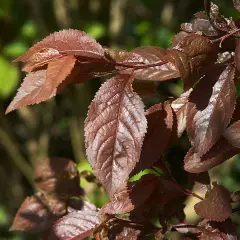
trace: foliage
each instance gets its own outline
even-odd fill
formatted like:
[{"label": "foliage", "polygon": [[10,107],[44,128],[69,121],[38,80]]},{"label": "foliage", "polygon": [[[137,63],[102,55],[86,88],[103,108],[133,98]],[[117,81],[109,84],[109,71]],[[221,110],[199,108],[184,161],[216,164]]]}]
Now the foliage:
[{"label": "foliage", "polygon": [[[11,230],[40,232],[44,239],[82,239],[91,234],[97,239],[137,239],[154,234],[157,239],[165,239],[170,232],[177,231],[184,237],[196,236],[200,239],[237,239],[236,230],[230,216],[240,209],[232,209],[232,203],[239,202],[239,192],[233,194],[223,186],[210,180],[208,170],[224,162],[239,152],[239,109],[236,86],[239,82],[239,54],[240,49],[239,34],[239,22],[221,15],[218,6],[205,0],[205,12],[198,12],[191,23],[183,23],[180,32],[175,35],[169,48],[165,49],[149,46],[137,48],[131,51],[117,50],[103,47],[87,34],[77,30],[64,30],[52,34],[33,46],[23,55],[15,60],[25,63],[23,70],[28,72],[16,96],[5,111],[8,113],[20,107],[41,102],[53,97],[59,91],[69,85],[84,82],[91,78],[113,74],[99,89],[90,105],[84,128],[87,158],[93,169],[95,180],[105,188],[110,200],[99,209],[92,204],[84,200],[84,190],[79,187],[79,174],[76,166],[72,160],[61,158],[53,158],[37,163],[35,174],[35,182],[41,191],[30,197],[26,198],[16,214]],[[184,91],[179,97],[155,104],[145,111],[140,93],[134,92],[133,81],[168,81],[179,77],[182,78]],[[175,142],[180,140],[186,129],[191,146],[184,159],[184,168],[192,185],[200,184],[204,190],[202,196],[191,191],[176,179],[165,158],[166,153]],[[182,197],[187,195],[194,196],[200,200],[194,207],[195,211],[203,220],[196,224],[190,224],[185,221],[184,208]],[[157,173],[143,175],[138,181],[130,182],[128,178],[148,168]],[[239,11],[240,1],[233,1],[235,8]],[[153,220],[158,219],[160,226]]]}]

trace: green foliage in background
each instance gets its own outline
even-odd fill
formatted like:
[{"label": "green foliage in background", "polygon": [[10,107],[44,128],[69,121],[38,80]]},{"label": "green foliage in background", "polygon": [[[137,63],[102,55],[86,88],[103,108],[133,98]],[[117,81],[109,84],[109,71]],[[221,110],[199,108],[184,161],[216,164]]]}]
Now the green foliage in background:
[{"label": "green foliage in background", "polygon": [[11,93],[12,95],[13,90],[15,90],[18,83],[19,77],[19,71],[17,67],[9,63],[4,57],[0,56],[0,98],[7,98]]},{"label": "green foliage in background", "polygon": [[[203,0],[199,1],[183,0],[175,1],[141,0],[127,1],[130,5],[124,13],[125,23],[116,39],[112,41],[110,30],[112,21],[110,12],[116,10],[111,4],[114,0],[94,0],[80,1],[64,0],[65,6],[68,16],[62,15],[56,8],[58,1],[54,0],[31,0],[27,1],[19,0],[0,0],[0,109],[2,113],[5,109],[24,76],[20,73],[20,66],[11,61],[23,53],[36,42],[52,32],[60,30],[65,26],[82,30],[87,32],[104,46],[108,46],[116,41],[124,45],[124,49],[130,50],[136,47],[146,45],[160,46],[164,48],[168,47],[174,35],[183,21],[190,21],[191,16],[198,10],[203,10]],[[8,178],[15,179],[11,184],[20,188],[19,193],[13,196],[10,189],[8,195],[0,188],[0,195],[5,195],[0,200],[0,240],[28,240],[36,238],[29,234],[8,232],[13,216],[25,196],[32,194],[33,190],[23,177],[19,179],[20,171],[10,172],[14,165],[9,165],[9,156],[3,149],[0,142],[0,154],[1,158],[0,171],[0,182],[8,181],[1,172],[5,173]],[[54,124],[49,126],[49,134],[56,134],[51,139],[50,155],[75,158],[71,144],[68,127],[73,113],[77,115],[80,110],[88,105],[87,99],[85,106],[74,105],[74,101],[67,99],[65,103],[59,96],[52,104],[49,115],[45,114],[39,125],[37,133],[42,131],[41,124],[45,121],[47,125],[50,118]],[[5,118],[11,123],[10,127],[11,133],[16,138],[17,146],[29,162],[31,157],[27,153],[28,148],[35,147],[32,137],[33,133],[25,130],[18,114],[14,113]],[[228,188],[233,190],[240,186],[240,159],[227,162],[217,171],[220,176],[217,180]],[[102,188],[95,184],[82,179],[80,184],[87,192],[87,198],[97,206],[102,206],[108,199]],[[161,97],[179,95],[182,90],[181,80],[158,86],[158,92]],[[239,17],[228,0],[216,0],[226,15],[235,17]],[[78,165],[79,174],[85,171],[92,173],[90,165],[86,160],[81,160]],[[91,87],[94,95],[99,86],[93,79]],[[147,170],[134,177],[130,181],[136,181],[149,171]],[[171,17],[171,22],[164,20],[164,14]],[[35,109],[46,111],[45,104]],[[179,147],[183,152],[185,142]],[[163,174],[157,170],[151,174]],[[21,148],[27,141],[31,142],[26,146]],[[76,9],[76,3],[78,3],[80,9]],[[237,94],[240,96],[240,86]],[[33,126],[36,122],[30,122]],[[182,159],[178,154],[177,158]]]}]

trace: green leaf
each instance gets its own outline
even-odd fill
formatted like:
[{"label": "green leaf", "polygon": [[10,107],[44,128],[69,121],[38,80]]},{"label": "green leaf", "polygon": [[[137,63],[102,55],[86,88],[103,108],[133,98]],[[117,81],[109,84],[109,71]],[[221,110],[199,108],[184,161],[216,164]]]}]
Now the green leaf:
[{"label": "green leaf", "polygon": [[146,21],[142,21],[137,25],[135,30],[138,35],[145,35],[148,31],[149,33],[149,30],[151,26],[150,22]]},{"label": "green leaf", "polygon": [[130,178],[129,181],[130,182],[134,182],[139,180],[145,175],[151,174],[157,176],[161,176],[162,174],[162,172],[158,171],[158,168],[154,169],[146,169],[142,171],[141,171],[135,175]]},{"label": "green leaf", "polygon": [[1,56],[0,57],[0,98],[7,98],[16,88],[18,83],[19,75],[19,71],[17,67],[13,65],[10,64],[6,59]]},{"label": "green leaf", "polygon": [[22,55],[27,51],[28,47],[25,43],[18,41],[16,42],[14,42],[9,44],[4,47],[3,52],[4,55],[11,58],[16,58],[21,55]]},{"label": "green leaf", "polygon": [[105,35],[106,31],[106,27],[102,24],[100,23],[92,23],[91,25],[87,25],[84,30],[90,35],[97,40]]},{"label": "green leaf", "polygon": [[23,26],[21,30],[21,33],[24,38],[33,39],[35,39],[37,35],[37,27],[35,23],[31,21],[27,22],[23,25]]}]

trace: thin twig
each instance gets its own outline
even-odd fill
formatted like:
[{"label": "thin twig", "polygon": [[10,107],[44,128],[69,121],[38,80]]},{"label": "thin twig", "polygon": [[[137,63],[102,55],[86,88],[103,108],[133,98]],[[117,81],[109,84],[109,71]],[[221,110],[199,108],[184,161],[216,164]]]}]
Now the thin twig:
[{"label": "thin twig", "polygon": [[163,65],[167,63],[167,61],[156,61],[158,62],[148,64],[136,65],[131,65],[118,62],[115,63],[117,64],[115,65],[124,67],[129,68],[138,69],[142,69],[146,68],[155,67]]},{"label": "thin twig", "polygon": [[183,224],[179,225],[181,224],[177,224],[175,225],[171,225],[172,228],[195,228],[199,229],[200,227],[196,225],[190,224]]},{"label": "thin twig", "polygon": [[128,62],[131,64],[126,63],[111,61],[107,61],[104,59],[91,59],[93,60],[89,61],[90,60],[85,58],[85,59],[81,57],[81,60],[82,60],[86,61],[84,62],[77,60],[79,62],[82,64],[89,64],[93,63],[106,64],[111,64],[116,66],[129,68],[138,69],[142,69],[146,68],[155,67],[161,66],[167,63],[169,62],[167,61],[158,61],[153,63],[145,64],[143,63],[139,65],[133,65],[133,62]]},{"label": "thin twig", "polygon": [[221,37],[210,41],[212,42],[210,43],[215,43],[220,42],[219,45],[220,49],[222,46],[223,41],[224,41],[231,36],[240,31],[240,29],[237,29],[233,31],[232,32]]},{"label": "thin twig", "polygon": [[173,177],[171,177],[172,182],[176,185],[174,186],[177,186],[179,189],[180,190],[186,195],[191,196],[193,196],[197,198],[202,201],[203,200],[204,200],[202,197],[193,192],[188,189],[185,188],[178,184],[175,178]]}]

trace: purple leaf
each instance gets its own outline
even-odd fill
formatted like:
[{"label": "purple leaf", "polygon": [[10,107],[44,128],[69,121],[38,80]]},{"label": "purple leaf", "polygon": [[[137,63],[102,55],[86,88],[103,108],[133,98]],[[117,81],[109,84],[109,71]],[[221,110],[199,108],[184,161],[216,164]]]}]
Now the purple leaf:
[{"label": "purple leaf", "polygon": [[223,136],[224,136],[233,147],[240,148],[240,121],[238,121],[234,123],[228,127],[225,131]]},{"label": "purple leaf", "polygon": [[156,104],[147,110],[146,114],[148,126],[146,135],[144,139],[140,159],[131,175],[136,174],[145,169],[153,166],[161,157],[161,156],[168,146],[171,139],[171,136],[173,124],[173,111],[170,104],[168,102],[164,103]]},{"label": "purple leaf", "polygon": [[184,161],[184,169],[189,172],[194,173],[198,173],[206,171],[222,163],[240,152],[240,150],[236,148],[229,144],[227,140],[222,137],[219,140],[207,153],[200,157],[193,147],[192,147],[186,155]]},{"label": "purple leaf", "polygon": [[30,65],[36,67],[42,66],[49,62],[53,60],[64,56],[65,55],[71,55],[83,57],[88,58],[104,58],[104,51],[100,44],[98,43],[91,37],[84,32],[77,30],[68,29],[70,30],[64,30],[51,34],[39,42],[29,49],[26,53],[15,60],[16,61],[20,61],[25,62]]},{"label": "purple leaf", "polygon": [[128,183],[128,185],[123,189],[119,192],[115,194],[114,195],[111,201],[105,204],[101,210],[101,214],[120,214],[129,212],[141,205],[147,200],[154,190],[156,186],[157,182],[157,177],[152,175],[145,175],[138,181],[134,183]]},{"label": "purple leaf", "polygon": [[182,93],[176,100],[172,101],[171,106],[176,116],[177,122],[177,133],[178,137],[181,137],[182,134],[186,128],[187,120],[187,109],[188,99],[190,94],[192,90],[193,89],[191,89],[186,92]]},{"label": "purple leaf", "polygon": [[50,193],[54,193],[60,196],[72,196],[81,195],[82,191],[79,185],[79,178],[76,165],[72,160],[64,158],[55,157],[55,158],[41,160],[36,167],[34,175],[35,177],[36,186],[45,192]]},{"label": "purple leaf", "polygon": [[75,237],[80,240],[83,239],[88,236],[92,233],[95,227],[95,226],[99,224],[98,212],[96,211],[87,210],[85,211],[78,211],[70,213],[63,217],[57,221],[53,228],[53,231],[58,240],[69,240],[74,238]]},{"label": "purple leaf", "polygon": [[110,197],[114,195],[116,192],[124,187],[129,176],[139,159],[141,148],[147,125],[146,119],[144,113],[144,106],[139,96],[133,92],[131,84],[133,78],[129,75],[119,75],[112,78],[102,85],[91,104],[89,108],[88,116],[85,122],[85,140],[88,159],[94,170],[95,174],[107,191]]},{"label": "purple leaf", "polygon": [[149,80],[162,81],[171,79],[179,77],[180,75],[179,71],[173,63],[168,60],[172,59],[167,57],[167,50],[162,49],[158,47],[144,46],[146,47],[140,47],[133,50],[132,52],[139,54],[143,59],[145,64],[169,61],[168,63],[165,64],[160,66],[152,67],[145,68],[137,70],[134,73],[135,78],[139,80]]},{"label": "purple leaf", "polygon": [[65,214],[66,209],[59,200],[51,201],[47,200],[41,193],[26,198],[18,210],[13,223],[10,229],[11,230],[36,232],[40,232],[44,231],[50,227],[56,219]]},{"label": "purple leaf", "polygon": [[215,221],[221,222],[226,220],[231,214],[232,212],[232,208],[231,204],[230,195],[226,188],[216,183],[213,183],[213,188],[206,193],[206,198],[202,201],[198,203],[194,206],[194,208],[197,214],[202,217],[210,220]]},{"label": "purple leaf", "polygon": [[236,91],[234,83],[234,74],[235,70],[230,64],[226,69],[222,70],[221,68],[212,69],[208,74],[204,76],[193,90],[190,95],[189,99],[187,115],[187,129],[188,135],[193,147],[200,157],[206,153],[217,141],[223,133],[225,129],[229,123],[232,117],[235,105],[236,97]]},{"label": "purple leaf", "polygon": [[66,56],[59,59],[53,61],[49,63],[47,70],[40,70],[36,72],[30,73],[25,77],[21,86],[18,90],[17,94],[6,110],[6,114],[22,106],[38,103],[47,100],[56,95],[57,88],[67,77],[71,72],[75,64],[76,59],[72,56]]}]

